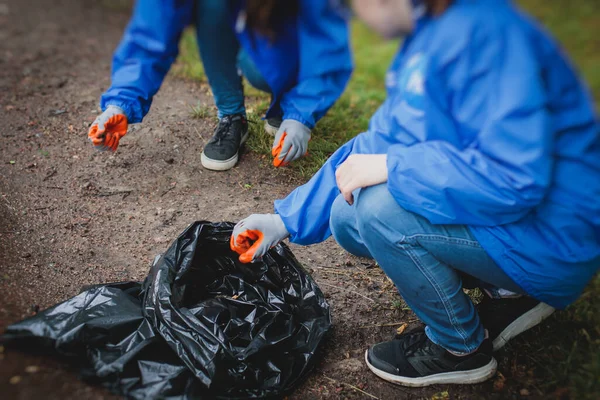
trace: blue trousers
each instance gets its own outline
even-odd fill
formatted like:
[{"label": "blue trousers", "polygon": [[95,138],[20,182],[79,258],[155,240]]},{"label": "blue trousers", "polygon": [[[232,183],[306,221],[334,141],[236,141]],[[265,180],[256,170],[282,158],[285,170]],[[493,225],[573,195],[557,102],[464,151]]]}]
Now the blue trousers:
[{"label": "blue trousers", "polygon": [[348,205],[340,194],[334,203],[331,212],[330,225],[334,238],[345,249],[356,256],[374,258],[386,274],[394,283],[407,304],[426,325],[426,333],[433,342],[455,353],[466,354],[476,349],[484,339],[485,333],[473,303],[463,291],[463,276],[473,277],[485,288],[499,287],[517,293],[523,293],[522,289],[507,276],[495,263],[472,235],[467,227],[459,225],[433,225],[425,218],[400,208],[384,184],[359,190],[355,194],[354,206]]},{"label": "blue trousers", "polygon": [[231,25],[233,11],[231,2],[226,0],[197,0],[196,15],[196,29],[198,46],[204,69],[210,85],[218,111],[219,119],[226,115],[245,114],[244,96],[241,75],[245,76],[252,86],[260,90],[270,93],[271,89],[249,56],[242,50]]}]

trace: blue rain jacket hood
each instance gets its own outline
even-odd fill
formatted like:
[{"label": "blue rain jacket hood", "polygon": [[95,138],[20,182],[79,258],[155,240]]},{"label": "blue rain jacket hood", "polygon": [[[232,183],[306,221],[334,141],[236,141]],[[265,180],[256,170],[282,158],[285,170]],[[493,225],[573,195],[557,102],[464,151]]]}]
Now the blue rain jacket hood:
[{"label": "blue rain jacket hood", "polygon": [[[352,72],[352,65],[347,22],[333,0],[300,0],[299,15],[283,24],[285,26],[273,43],[239,24],[239,12],[243,7],[243,0],[238,0],[231,18],[231,28],[235,29],[242,48],[251,58],[273,91],[273,101],[266,116],[283,114],[284,119],[294,119],[312,128],[342,94]],[[113,57],[112,86],[101,96],[101,106],[104,111],[109,104],[123,108],[130,124],[141,122],[150,109],[153,97],[159,89],[178,53],[179,40],[183,31],[192,21],[195,0],[137,0],[131,20]]]},{"label": "blue rain jacket hood", "polygon": [[600,267],[600,125],[588,92],[555,42],[539,27],[506,0],[458,0],[438,18],[422,17],[412,35],[405,40],[390,68],[386,78],[387,98],[371,119],[368,131],[359,135],[335,152],[312,179],[275,204],[276,212],[282,217],[294,243],[309,244],[322,241],[331,235],[329,224],[331,206],[338,193],[334,171],[351,154],[387,154],[388,189],[400,206],[425,217],[433,224],[465,224],[497,264],[530,295],[555,307],[562,308],[575,300]]}]

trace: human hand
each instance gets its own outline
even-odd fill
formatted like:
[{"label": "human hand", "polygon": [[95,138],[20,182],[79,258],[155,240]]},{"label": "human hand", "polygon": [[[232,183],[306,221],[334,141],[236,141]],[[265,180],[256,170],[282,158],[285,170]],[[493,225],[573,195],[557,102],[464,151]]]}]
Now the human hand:
[{"label": "human hand", "polygon": [[386,182],[388,178],[387,161],[387,155],[383,154],[352,154],[336,169],[336,181],[339,189],[347,203],[352,205],[354,200],[352,194],[355,189],[372,186]]}]

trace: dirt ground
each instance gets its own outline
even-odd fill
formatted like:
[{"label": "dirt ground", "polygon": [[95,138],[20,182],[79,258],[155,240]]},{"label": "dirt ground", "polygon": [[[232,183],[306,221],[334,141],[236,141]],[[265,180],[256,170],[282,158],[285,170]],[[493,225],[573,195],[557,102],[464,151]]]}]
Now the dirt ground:
[{"label": "dirt ground", "polygon": [[[94,152],[86,137],[87,128],[98,113],[98,97],[109,86],[110,57],[128,19],[127,13],[107,7],[107,0],[0,0],[0,291],[0,333],[8,325],[76,294],[84,284],[144,279],[153,256],[165,250],[173,239],[193,220],[235,221],[254,212],[271,212],[273,199],[284,197],[297,183],[287,173],[275,170],[253,154],[244,154],[237,168],[221,174],[204,170],[200,164],[200,151],[213,130],[212,123],[191,119],[188,105],[212,101],[199,84],[168,78],[145,121],[129,131],[116,154]],[[372,375],[363,363],[364,350],[369,344],[389,338],[402,323],[416,324],[414,314],[405,308],[385,277],[372,262],[347,256],[335,243],[329,241],[318,246],[291,247],[326,292],[332,307],[335,330],[326,345],[325,355],[307,381],[290,397],[296,399],[349,398],[353,399],[494,398],[546,397],[536,385],[544,379],[537,375],[531,361],[505,351],[498,355],[501,375],[484,384],[469,387],[447,386],[413,390],[391,386]],[[51,359],[28,356],[3,348],[0,354],[0,397],[7,399],[111,399],[115,397],[101,388],[88,386],[77,379],[77,372]]]}]

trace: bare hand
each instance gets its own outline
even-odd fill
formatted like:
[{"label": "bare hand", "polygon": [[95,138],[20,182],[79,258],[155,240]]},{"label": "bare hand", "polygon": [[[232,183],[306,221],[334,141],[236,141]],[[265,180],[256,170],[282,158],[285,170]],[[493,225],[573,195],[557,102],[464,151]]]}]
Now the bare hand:
[{"label": "bare hand", "polygon": [[372,154],[355,154],[349,156],[344,163],[341,164],[336,171],[336,177],[337,185],[344,198],[349,204],[353,204],[353,197],[352,192],[357,189],[377,185],[386,182],[388,178],[387,163],[387,155],[383,154],[378,155]]}]

